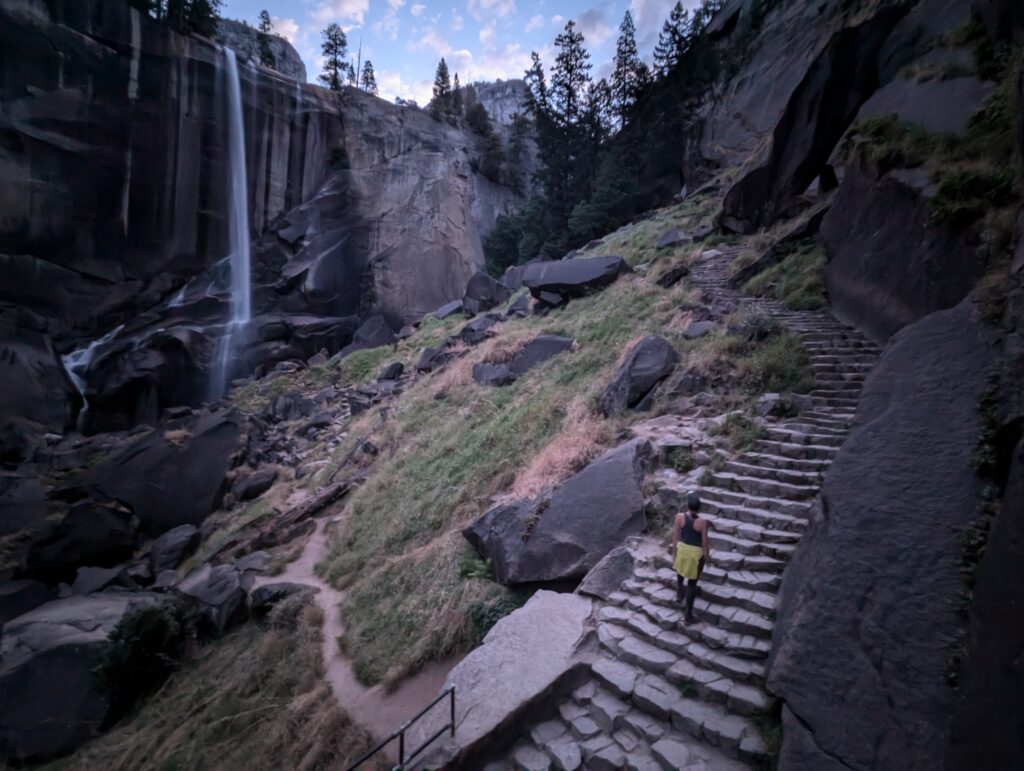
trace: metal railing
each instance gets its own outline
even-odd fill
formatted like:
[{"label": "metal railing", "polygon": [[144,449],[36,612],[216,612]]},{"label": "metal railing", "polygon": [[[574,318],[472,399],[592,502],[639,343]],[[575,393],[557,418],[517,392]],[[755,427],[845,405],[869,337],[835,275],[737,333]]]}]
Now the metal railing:
[{"label": "metal railing", "polygon": [[[446,732],[450,731],[451,738],[455,736],[455,685],[450,685],[422,710],[362,757],[349,767],[348,771],[353,771],[381,751],[389,744],[397,738],[399,743],[398,765],[394,767],[394,771],[404,771],[406,765]],[[450,697],[450,706],[449,721],[406,757],[405,734],[412,726],[416,722],[432,708],[446,697]]]}]

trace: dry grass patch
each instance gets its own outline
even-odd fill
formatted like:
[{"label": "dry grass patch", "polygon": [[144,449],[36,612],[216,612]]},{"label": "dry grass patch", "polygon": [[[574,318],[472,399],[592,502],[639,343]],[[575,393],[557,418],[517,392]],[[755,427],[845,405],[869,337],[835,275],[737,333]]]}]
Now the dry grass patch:
[{"label": "dry grass patch", "polygon": [[276,771],[280,769],[344,769],[372,746],[369,735],[360,729],[340,710],[323,675],[321,644],[323,614],[316,606],[294,599],[277,608],[264,624],[248,624],[227,637],[200,649],[195,659],[173,674],[158,692],[108,734],[92,742],[69,757],[48,765],[46,769],[88,770],[101,768],[107,771],[222,769],[229,771]]},{"label": "dry grass patch", "polygon": [[516,476],[508,497],[516,499],[531,498],[551,489],[585,466],[611,444],[614,438],[612,427],[608,421],[596,415],[579,400],[571,402],[566,412],[565,428],[528,461],[526,465]]}]

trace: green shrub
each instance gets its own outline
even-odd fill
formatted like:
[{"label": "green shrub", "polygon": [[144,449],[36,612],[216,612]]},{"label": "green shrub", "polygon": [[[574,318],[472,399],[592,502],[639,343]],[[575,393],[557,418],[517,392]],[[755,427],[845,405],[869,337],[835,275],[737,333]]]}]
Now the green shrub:
[{"label": "green shrub", "polygon": [[770,297],[780,301],[789,308],[795,310],[817,310],[826,306],[824,273],[825,255],[819,244],[805,244],[778,263],[751,278],[743,287],[744,291],[755,296]]},{"label": "green shrub", "polygon": [[186,635],[182,614],[177,607],[152,606],[132,612],[123,617],[109,637],[108,645],[96,667],[95,671],[110,705],[110,722],[114,721],[130,711],[143,697],[156,690],[177,666],[183,654]]},{"label": "green shrub", "polygon": [[773,392],[783,392],[806,393],[814,388],[814,380],[810,365],[809,356],[797,337],[789,331],[780,331],[753,348],[752,352],[739,363],[739,371],[749,391],[754,393]]},{"label": "green shrub", "polygon": [[747,451],[754,443],[766,437],[766,431],[761,424],[740,413],[731,413],[726,417],[719,430],[720,434],[728,437],[730,448],[735,452]]}]

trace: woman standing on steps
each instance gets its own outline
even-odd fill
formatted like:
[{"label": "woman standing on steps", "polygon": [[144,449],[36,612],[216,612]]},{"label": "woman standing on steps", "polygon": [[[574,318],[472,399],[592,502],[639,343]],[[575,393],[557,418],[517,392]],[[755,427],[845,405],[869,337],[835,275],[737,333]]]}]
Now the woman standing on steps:
[{"label": "woman standing on steps", "polygon": [[677,601],[682,602],[684,580],[688,580],[685,596],[685,624],[694,623],[693,606],[696,598],[698,581],[703,567],[711,561],[709,539],[710,523],[699,515],[701,501],[697,491],[688,491],[687,496],[687,510],[676,514],[673,532],[673,540],[671,550],[677,575]]}]

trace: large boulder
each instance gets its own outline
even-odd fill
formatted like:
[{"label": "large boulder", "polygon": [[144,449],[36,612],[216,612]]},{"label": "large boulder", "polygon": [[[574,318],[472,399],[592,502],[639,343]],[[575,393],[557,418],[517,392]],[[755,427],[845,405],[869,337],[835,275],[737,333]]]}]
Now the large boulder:
[{"label": "large boulder", "polygon": [[942,768],[943,741],[956,694],[947,681],[948,667],[964,626],[960,605],[963,588],[961,571],[966,533],[977,514],[982,490],[971,465],[982,429],[978,407],[994,357],[967,301],[954,308],[932,314],[896,334],[865,386],[850,435],[831,466],[822,489],[821,512],[814,517],[784,575],[767,681],[792,714],[783,736],[780,767],[798,769],[841,768],[885,769]]},{"label": "large boulder", "polygon": [[471,314],[476,314],[488,311],[507,301],[511,295],[509,288],[485,273],[477,271],[468,282],[462,302],[465,310]]},{"label": "large boulder", "polygon": [[490,510],[464,531],[464,535],[484,558],[491,560],[496,581],[506,584],[560,583],[578,581],[608,553],[631,535],[640,534],[647,526],[642,482],[652,454],[652,446],[644,440],[633,440],[605,453],[560,486],[548,500],[501,505]]},{"label": "large boulder", "polygon": [[153,541],[150,553],[150,565],[153,576],[159,576],[163,571],[174,570],[186,558],[192,554],[198,546],[201,538],[199,529],[194,525],[186,524],[170,529]]},{"label": "large boulder", "polygon": [[[497,622],[480,645],[453,668],[446,679],[444,687],[455,686],[456,730],[454,738],[443,737],[432,749],[425,762],[429,768],[484,768],[487,760],[475,753],[488,751],[489,745],[500,732],[521,730],[521,725],[532,721],[538,701],[562,686],[568,685],[584,659],[582,648],[588,636],[588,621],[594,605],[590,599],[577,595],[540,590],[525,605]],[[417,746],[439,731],[448,717],[448,712],[438,707],[413,726],[408,742]],[[457,754],[459,765],[448,765]]]},{"label": "large boulder", "polygon": [[1024,669],[1021,665],[1021,653],[1024,649],[1024,614],[1020,613],[1021,598],[1024,594],[1024,441],[1020,441],[1011,455],[1010,468],[1001,508],[989,534],[985,550],[977,569],[977,579],[973,589],[971,611],[972,620],[966,640],[959,700],[951,729],[947,769],[993,769],[1018,767],[1024,757],[1024,713],[1018,708],[1024,688]]},{"label": "large boulder", "polygon": [[352,342],[341,351],[343,356],[359,350],[378,347],[392,344],[396,340],[393,328],[384,315],[378,314],[368,318],[358,327],[353,336]]},{"label": "large boulder", "polygon": [[821,224],[821,235],[829,255],[824,277],[835,316],[860,328],[877,340],[884,340],[900,328],[938,310],[956,306],[985,271],[985,260],[964,230],[933,222],[928,202],[937,190],[924,169],[899,169],[881,173],[866,162],[854,162],[848,168],[835,200]]},{"label": "large boulder", "polygon": [[254,616],[263,616],[277,604],[290,597],[297,595],[311,595],[315,593],[315,588],[307,584],[288,582],[274,582],[260,585],[250,593],[250,609]]},{"label": "large boulder", "polygon": [[200,627],[205,634],[212,637],[219,637],[237,623],[244,620],[246,616],[246,592],[242,584],[241,574],[235,567],[228,565],[211,566],[207,564],[190,573],[176,586],[176,590],[194,602],[200,614]]},{"label": "large boulder", "polygon": [[278,476],[278,470],[273,467],[263,467],[239,479],[233,486],[232,491],[237,501],[248,501],[257,498],[272,487]]},{"label": "large boulder", "polygon": [[106,717],[109,709],[94,671],[105,649],[109,635],[126,614],[165,601],[158,595],[134,592],[120,592],[68,598],[47,603],[5,624],[0,642],[0,755],[12,762],[42,760],[70,752],[95,735]]},{"label": "large boulder", "polygon": [[[610,256],[582,258],[528,264],[523,272],[522,282],[535,298],[542,299],[542,295],[546,294],[561,298],[582,296],[594,290],[606,287],[615,281],[621,273],[629,272],[630,268],[622,257]],[[558,304],[549,301],[549,305]]]},{"label": "large boulder", "polygon": [[117,504],[85,500],[72,506],[49,537],[34,544],[29,552],[26,570],[28,574],[51,583],[73,580],[77,568],[88,565],[110,567],[131,557],[135,544],[136,532],[130,520],[131,514]]},{"label": "large boulder", "polygon": [[0,626],[15,618],[24,614],[43,604],[51,599],[51,592],[45,584],[31,579],[0,581]]},{"label": "large boulder", "polygon": [[130,507],[149,532],[158,534],[182,524],[199,524],[220,505],[226,486],[226,475],[238,445],[239,427],[237,420],[231,413],[217,412],[202,417],[191,430],[188,436],[176,441],[169,440],[162,431],[153,431],[116,453],[86,474],[83,484]]},{"label": "large boulder", "polygon": [[657,385],[672,372],[678,360],[678,354],[669,342],[662,337],[650,335],[640,340],[633,348],[599,399],[599,407],[604,414],[608,415],[639,405]]}]

